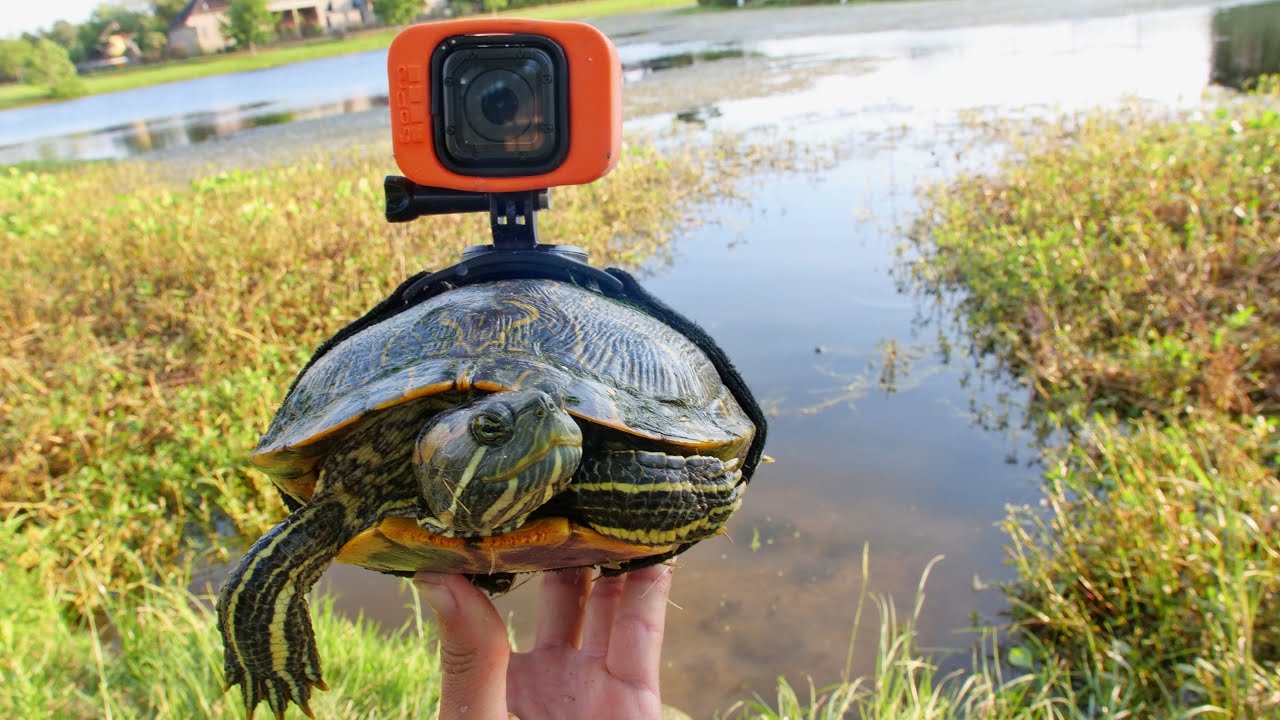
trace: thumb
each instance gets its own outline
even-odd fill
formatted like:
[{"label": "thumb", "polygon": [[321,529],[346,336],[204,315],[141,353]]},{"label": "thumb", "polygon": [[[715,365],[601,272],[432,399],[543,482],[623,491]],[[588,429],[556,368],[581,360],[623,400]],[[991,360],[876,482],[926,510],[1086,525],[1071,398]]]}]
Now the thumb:
[{"label": "thumb", "polygon": [[415,584],[436,615],[438,622],[442,679],[439,720],[507,720],[506,695],[506,676],[510,652],[507,628],[488,597],[461,575],[421,572],[414,576]]}]

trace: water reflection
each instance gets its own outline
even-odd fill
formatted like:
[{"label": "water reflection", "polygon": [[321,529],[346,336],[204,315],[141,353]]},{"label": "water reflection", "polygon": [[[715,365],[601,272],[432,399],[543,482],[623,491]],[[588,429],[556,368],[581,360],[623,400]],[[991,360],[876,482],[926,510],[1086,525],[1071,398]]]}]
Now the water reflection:
[{"label": "water reflection", "polygon": [[1262,75],[1280,73],[1280,1],[1224,9],[1214,13],[1212,25],[1213,41],[1212,82],[1241,90]]},{"label": "water reflection", "polygon": [[750,53],[739,47],[732,45],[728,45],[705,49],[662,54],[651,57],[641,57],[628,62],[624,62],[623,69],[624,82],[636,82],[642,80],[655,73],[667,70],[690,67],[696,64],[714,62],[720,60],[735,59],[757,55],[759,53]]},{"label": "water reflection", "polygon": [[[206,77],[0,112],[0,163],[47,159],[94,159],[127,157],[141,148],[175,147],[221,137],[273,121],[291,121],[365,109],[385,104],[386,82],[386,51],[375,51],[292,64],[268,69]],[[146,126],[146,132],[131,131],[137,126]]]},{"label": "water reflection", "polygon": [[387,106],[387,96],[360,97],[303,109],[285,109],[274,103],[263,102],[240,106],[144,120],[140,119],[90,132],[58,136],[0,147],[0,164],[32,160],[89,159],[132,157],[153,151],[187,146],[233,135],[248,129],[289,123],[301,120],[362,111]]},{"label": "water reflection", "polygon": [[710,120],[721,117],[722,113],[718,107],[712,103],[708,105],[702,105],[676,112],[675,119],[679,122],[705,126]]}]

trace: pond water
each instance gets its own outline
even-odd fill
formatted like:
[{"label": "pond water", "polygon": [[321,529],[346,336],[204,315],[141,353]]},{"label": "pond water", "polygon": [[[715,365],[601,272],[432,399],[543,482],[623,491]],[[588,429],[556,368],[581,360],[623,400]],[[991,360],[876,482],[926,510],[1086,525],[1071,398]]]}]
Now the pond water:
[{"label": "pond water", "polygon": [[[773,28],[784,39],[768,39],[766,19],[749,36],[754,39],[659,41],[664,27],[629,30],[619,41],[626,83],[636,84],[664,71],[745,56],[872,59],[878,62],[877,83],[906,96],[917,111],[940,102],[948,105],[1092,103],[1130,85],[1136,71],[1143,74],[1147,92],[1165,96],[1168,83],[1184,90],[1203,83],[1209,53],[1213,79],[1234,86],[1262,72],[1280,72],[1280,6],[1273,2],[1236,6],[1194,3],[1183,14],[1151,13],[1054,21],[921,31],[906,30],[818,35],[801,28]],[[0,163],[40,160],[122,158],[231,136],[253,128],[385,107],[385,51],[378,50],[260,70],[173,83],[0,112]],[[838,85],[823,86],[824,106],[856,111],[882,126],[892,108],[858,101]],[[676,113],[680,119],[701,122],[719,108],[690,107]],[[967,75],[965,83],[949,81],[955,71]],[[910,26],[913,18],[907,13],[896,23]],[[693,15],[684,26],[708,21]],[[735,31],[743,23],[740,15],[730,25]],[[846,19],[835,26],[857,26]],[[1037,63],[1022,62],[1033,54]]]},{"label": "pond water", "polygon": [[[1228,11],[1206,6],[1033,23],[795,37],[742,43],[623,41],[632,89],[663,75],[727,63],[793,59],[783,71],[813,75],[782,94],[744,94],[634,118],[632,130],[680,123],[821,141],[841,152],[821,173],[768,175],[754,182],[750,204],[723,202],[706,208],[707,222],[681,235],[667,257],[643,269],[646,287],[702,324],[722,345],[773,417],[767,451],[777,461],[760,468],[727,537],[704,542],[681,557],[669,616],[663,680],[665,700],[702,719],[755,692],[768,698],[779,675],[802,687],[808,675],[819,685],[835,681],[844,665],[861,579],[860,556],[870,546],[871,591],[889,594],[904,612],[930,559],[945,556],[930,576],[920,640],[927,647],[956,650],[945,663],[966,662],[973,617],[996,621],[1005,601],[989,584],[1007,579],[1000,522],[1006,504],[1036,503],[1038,474],[1021,439],[978,428],[972,409],[1020,391],[995,380],[975,389],[962,382],[963,369],[941,362],[937,327],[921,320],[921,308],[896,288],[894,249],[917,210],[917,188],[984,161],[983,153],[965,149],[962,113],[971,107],[1022,115],[1118,103],[1131,96],[1175,106],[1198,102],[1211,76],[1241,78],[1256,70],[1257,38],[1231,43],[1230,27],[1252,31],[1265,24],[1228,13],[1276,12],[1275,4]],[[247,118],[345,103],[377,103],[382,70],[377,53],[324,62],[369,82],[355,95],[285,82],[311,76],[297,66],[257,74],[251,83],[214,79],[154,89],[157,114],[140,118],[102,98],[0,114],[0,142],[7,157],[123,155],[170,141],[157,123],[168,122],[176,142],[198,142],[185,118],[212,111],[189,99],[223,86],[230,94],[227,125],[255,123]],[[403,582],[355,568],[335,566],[323,581],[342,609],[396,625],[407,619],[411,601]],[[534,628],[536,583],[526,583],[499,601],[526,645]],[[872,671],[874,617],[859,640],[854,671]],[[893,387],[879,387],[882,357],[889,351],[901,361]],[[123,140],[140,121],[152,141]]]}]

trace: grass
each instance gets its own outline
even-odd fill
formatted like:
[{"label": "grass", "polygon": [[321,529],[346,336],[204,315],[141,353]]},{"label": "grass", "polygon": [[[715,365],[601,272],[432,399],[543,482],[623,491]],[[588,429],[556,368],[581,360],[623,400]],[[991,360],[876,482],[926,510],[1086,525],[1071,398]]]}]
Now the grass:
[{"label": "grass", "polygon": [[1280,161],[1280,100],[1273,84],[1212,112],[1170,119],[1137,109],[1067,118],[1018,138],[996,170],[951,181],[928,192],[924,219],[916,229],[912,270],[917,287],[951,305],[974,358],[992,358],[1028,388],[1031,421],[1047,440],[1044,508],[1013,508],[1005,524],[1018,579],[1010,586],[1018,654],[1040,679],[1064,675],[1053,694],[1074,717],[1262,717],[1280,714],[1280,431],[1280,187],[1273,178]]},{"label": "grass", "polygon": [[[294,42],[263,48],[254,53],[238,52],[208,55],[95,74],[83,77],[88,95],[116,92],[165,83],[196,79],[215,75],[264,69],[300,62],[388,48],[400,27],[355,33],[345,38],[323,38]],[[557,20],[595,19],[613,15],[690,7],[694,0],[584,0],[502,12],[502,16]],[[50,100],[45,88],[11,83],[0,85],[0,111]]]},{"label": "grass", "polygon": [[0,84],[0,110],[38,103],[44,101],[48,98],[47,88],[13,83]]},{"label": "grass", "polygon": [[[9,560],[29,553],[23,520],[0,521],[0,553],[6,588],[0,599],[0,714],[6,717],[78,719],[244,718],[238,691],[223,693],[221,686],[222,650],[209,597],[194,595],[178,583],[148,584],[131,596],[102,596],[97,612],[83,620],[66,613],[66,591],[48,580],[58,575],[49,566],[50,554],[28,568]],[[315,630],[332,692],[316,694],[311,703],[318,716],[332,718],[433,718],[439,698],[439,666],[430,625],[417,621],[389,633],[365,619],[348,620],[333,613],[332,603],[321,599],[314,612]],[[81,576],[78,581],[89,586],[93,578]]]},{"label": "grass", "polygon": [[1272,170],[1280,151],[1280,119],[1267,96],[1256,96],[1251,103],[1193,122],[1170,122],[1143,114],[1086,116],[1046,129],[1023,145],[997,175],[966,178],[934,194],[923,253],[913,268],[929,287],[963,289],[961,312],[977,350],[997,355],[1026,380],[1051,412],[1068,406],[1115,412],[1122,417],[1177,414],[1192,406],[1234,415],[1276,414],[1280,408],[1280,254],[1274,241],[1280,228],[1280,189]]}]

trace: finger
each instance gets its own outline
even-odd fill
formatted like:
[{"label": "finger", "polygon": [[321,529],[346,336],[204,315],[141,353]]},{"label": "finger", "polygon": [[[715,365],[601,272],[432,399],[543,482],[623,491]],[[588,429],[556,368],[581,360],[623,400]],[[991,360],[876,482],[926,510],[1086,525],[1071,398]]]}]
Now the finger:
[{"label": "finger", "polygon": [[655,565],[629,573],[613,625],[604,667],[616,678],[658,692],[661,647],[663,642],[666,608],[672,580],[672,568],[666,565]]},{"label": "finger", "polygon": [[569,647],[576,648],[580,646],[585,607],[588,597],[593,571],[589,568],[579,568],[544,573],[541,586],[536,648]]},{"label": "finger", "polygon": [[418,573],[414,578],[415,583],[437,617],[442,675],[439,720],[507,718],[506,701],[506,676],[510,653],[507,630],[500,616],[487,596],[461,575]]},{"label": "finger", "polygon": [[587,603],[582,635],[581,650],[586,654],[597,657],[604,657],[608,649],[612,627],[626,581],[625,575],[597,577],[593,583]]}]

